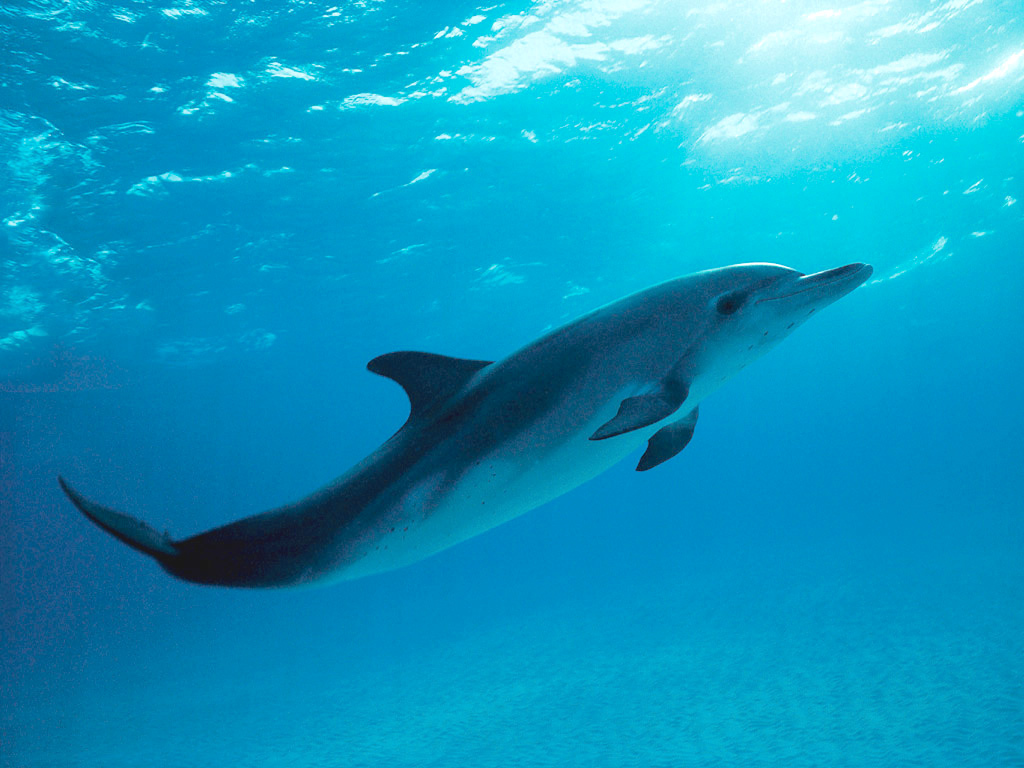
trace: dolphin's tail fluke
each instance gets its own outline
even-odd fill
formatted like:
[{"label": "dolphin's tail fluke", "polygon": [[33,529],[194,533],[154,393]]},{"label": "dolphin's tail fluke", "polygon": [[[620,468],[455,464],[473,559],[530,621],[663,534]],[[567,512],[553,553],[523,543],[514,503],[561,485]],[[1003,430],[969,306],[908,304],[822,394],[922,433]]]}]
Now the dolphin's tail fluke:
[{"label": "dolphin's tail fluke", "polygon": [[98,526],[129,546],[155,558],[163,564],[179,556],[179,550],[168,534],[161,533],[144,522],[125,514],[98,504],[87,499],[70,486],[62,477],[58,477],[59,484],[71,501],[81,512]]}]

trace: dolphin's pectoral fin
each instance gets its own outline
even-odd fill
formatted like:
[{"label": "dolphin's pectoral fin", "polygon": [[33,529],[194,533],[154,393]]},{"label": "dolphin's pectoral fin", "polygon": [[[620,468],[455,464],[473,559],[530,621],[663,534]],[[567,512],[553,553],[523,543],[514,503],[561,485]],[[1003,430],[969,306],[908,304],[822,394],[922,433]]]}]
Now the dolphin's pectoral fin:
[{"label": "dolphin's pectoral fin", "polygon": [[622,401],[616,416],[597,429],[589,440],[602,440],[651,425],[666,418],[676,411],[686,398],[687,392],[684,386],[681,391],[676,387],[671,389],[663,388],[653,393],[627,398]]},{"label": "dolphin's pectoral fin", "polygon": [[616,416],[597,429],[589,440],[602,440],[651,425],[668,417],[681,407],[689,395],[689,383],[691,376],[692,363],[690,355],[683,355],[660,382],[656,390],[647,394],[627,398],[622,401]]},{"label": "dolphin's pectoral fin", "polygon": [[678,408],[678,404],[674,404],[662,397],[661,392],[632,397],[623,400],[615,417],[598,428],[589,440],[601,440],[613,437],[651,425],[669,416]]},{"label": "dolphin's pectoral fin", "polygon": [[179,555],[179,551],[172,539],[165,533],[161,533],[144,522],[128,515],[90,501],[73,489],[62,477],[57,477],[61,487],[78,509],[98,526],[129,546],[162,561],[166,561]]},{"label": "dolphin's pectoral fin", "polygon": [[474,374],[492,362],[487,361],[456,358],[430,353],[407,351],[398,351],[379,356],[367,363],[367,369],[374,373],[390,378],[403,387],[409,397],[411,408],[410,418],[418,415],[434,404],[452,395],[464,386]]},{"label": "dolphin's pectoral fin", "polygon": [[684,417],[662,428],[649,439],[647,449],[641,458],[636,468],[637,471],[646,471],[666,461],[681,452],[689,443],[693,435],[699,411],[695,408]]}]

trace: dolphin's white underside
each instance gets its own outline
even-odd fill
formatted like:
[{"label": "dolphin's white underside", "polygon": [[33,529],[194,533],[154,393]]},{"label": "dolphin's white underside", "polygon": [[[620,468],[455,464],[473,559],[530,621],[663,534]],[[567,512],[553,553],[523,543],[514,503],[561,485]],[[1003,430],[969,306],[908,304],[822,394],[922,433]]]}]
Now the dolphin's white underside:
[{"label": "dolphin's white underside", "polygon": [[[599,386],[579,384],[577,396],[562,404],[563,411],[555,410],[529,430],[500,445],[496,451],[480,457],[464,475],[450,467],[416,481],[394,502],[370,511],[375,524],[359,538],[359,553],[347,552],[350,564],[340,569],[331,581],[356,578],[407,565],[500,525],[589,481],[644,446],[653,434],[681,414],[608,440],[590,440],[595,431],[614,416],[621,401],[649,387],[651,382],[636,380],[617,390],[598,395],[603,403],[581,403],[584,391],[592,397],[601,390]],[[727,378],[713,367],[695,378],[683,411],[692,410]],[[592,409],[593,416],[577,424],[572,416]],[[721,367],[730,368],[728,360]]]},{"label": "dolphin's white underside", "polygon": [[641,447],[661,427],[660,423],[610,440],[593,441],[588,438],[615,414],[619,400],[637,390],[632,387],[612,397],[589,421],[543,452],[530,447],[544,444],[550,421],[544,421],[494,452],[480,457],[475,465],[453,483],[447,478],[458,473],[448,469],[432,473],[414,483],[389,508],[370,511],[375,523],[359,540],[360,553],[331,580],[355,578],[407,565],[491,529],[561,495],[595,477]]}]

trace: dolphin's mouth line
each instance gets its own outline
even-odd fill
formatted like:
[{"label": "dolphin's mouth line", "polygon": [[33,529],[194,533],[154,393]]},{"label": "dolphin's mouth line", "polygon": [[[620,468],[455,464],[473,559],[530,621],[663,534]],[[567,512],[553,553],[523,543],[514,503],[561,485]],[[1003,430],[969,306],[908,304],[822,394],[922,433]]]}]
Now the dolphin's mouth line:
[{"label": "dolphin's mouth line", "polygon": [[776,296],[759,299],[754,303],[756,304],[785,299],[804,293],[820,286],[820,284],[815,285],[811,285],[796,291]]},{"label": "dolphin's mouth line", "polygon": [[868,270],[868,274],[864,279],[870,276],[870,266],[860,263],[853,263],[845,266],[827,270],[798,278],[798,284],[805,281],[809,283],[798,289],[784,294],[758,299],[755,304],[790,298],[814,290],[833,285],[848,278],[852,275],[856,275]]}]

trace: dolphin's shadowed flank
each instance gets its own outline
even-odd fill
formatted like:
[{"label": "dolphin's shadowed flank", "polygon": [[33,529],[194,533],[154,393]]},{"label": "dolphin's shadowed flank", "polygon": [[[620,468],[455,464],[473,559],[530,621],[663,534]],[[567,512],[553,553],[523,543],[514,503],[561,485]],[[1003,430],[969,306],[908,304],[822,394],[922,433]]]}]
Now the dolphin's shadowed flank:
[{"label": "dolphin's shadowed flank", "polygon": [[60,478],[61,488],[87,517],[124,543],[154,558],[169,573],[191,582],[238,587],[284,587],[354,578],[410,564],[513,518],[585,482],[647,443],[637,469],[643,472],[671,458],[686,446],[694,431],[700,402],[731,376],[769,350],[814,313],[860,286],[873,272],[867,264],[853,264],[810,275],[772,264],[744,264],[701,272],[654,286],[584,315],[498,362],[459,359],[419,352],[394,352],[371,360],[369,370],[397,381],[408,394],[412,412],[403,427],[377,450],[331,484],[300,501],[177,541],[132,517],[87,500]]}]

